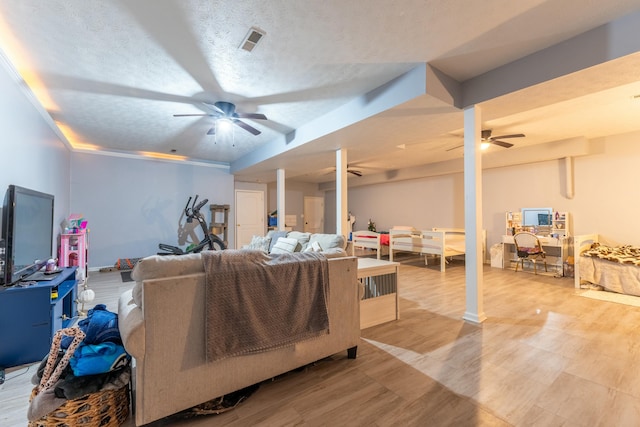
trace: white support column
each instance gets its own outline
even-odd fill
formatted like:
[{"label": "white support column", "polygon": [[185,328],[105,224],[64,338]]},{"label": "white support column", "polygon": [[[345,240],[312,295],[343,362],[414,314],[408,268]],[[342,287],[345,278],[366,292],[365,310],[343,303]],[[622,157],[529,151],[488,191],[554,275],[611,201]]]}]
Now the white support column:
[{"label": "white support column", "polygon": [[462,319],[475,323],[482,323],[486,318],[483,306],[483,254],[482,247],[483,243],[482,232],[482,169],[480,145],[481,141],[481,109],[477,105],[464,109],[464,196],[466,249],[465,262],[466,286],[466,310]]},{"label": "white support column", "polygon": [[336,151],[336,234],[342,234],[348,239],[349,228],[347,198],[347,149],[340,149]]},{"label": "white support column", "polygon": [[277,228],[280,232],[285,230],[285,169],[277,169]]}]

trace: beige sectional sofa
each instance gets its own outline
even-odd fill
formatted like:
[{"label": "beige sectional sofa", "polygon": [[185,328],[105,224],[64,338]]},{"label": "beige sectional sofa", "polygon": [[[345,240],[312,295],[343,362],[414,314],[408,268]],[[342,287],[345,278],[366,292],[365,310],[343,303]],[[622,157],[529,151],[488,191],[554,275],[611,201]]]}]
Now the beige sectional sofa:
[{"label": "beige sectional sofa", "polygon": [[268,351],[207,362],[205,354],[205,273],[200,254],[181,256],[152,256],[139,261],[132,274],[137,283],[133,289],[122,294],[119,300],[118,321],[125,348],[135,358],[135,425],[143,425],[223,395],[257,383],[345,350],[344,357],[355,358],[360,335],[359,312],[360,287],[357,280],[357,258],[345,256],[328,259],[328,300],[329,334]]}]

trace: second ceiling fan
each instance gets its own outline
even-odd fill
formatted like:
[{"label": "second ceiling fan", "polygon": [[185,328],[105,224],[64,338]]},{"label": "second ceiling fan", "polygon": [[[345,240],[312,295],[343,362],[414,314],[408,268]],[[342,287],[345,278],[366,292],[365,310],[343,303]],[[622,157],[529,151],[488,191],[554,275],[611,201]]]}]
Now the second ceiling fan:
[{"label": "second ceiling fan", "polygon": [[[363,175],[362,171],[355,169],[354,169],[350,167],[348,165],[346,170],[348,174],[349,173],[355,176],[360,177]],[[337,172],[336,171],[336,168],[333,168],[331,172],[328,172],[328,174]]]},{"label": "second ceiling fan", "polygon": [[[517,134],[513,134],[496,136],[491,136],[492,130],[490,129],[486,130],[481,130],[481,142],[486,143],[497,145],[506,148],[511,148],[514,144],[508,142],[502,141],[502,139],[515,138],[525,137],[525,135],[521,133]],[[465,145],[461,145],[454,147],[447,150],[448,151],[463,147]]]},{"label": "second ceiling fan", "polygon": [[[216,120],[225,119],[238,126],[255,135],[258,135],[262,132],[240,119],[262,120],[267,120],[267,118],[264,114],[258,113],[240,113],[236,111],[236,107],[233,103],[220,101],[213,104],[204,103],[215,111],[211,113],[183,114],[174,114],[173,117],[202,117],[207,116],[212,117]],[[216,131],[216,127],[214,126],[206,133],[209,135],[214,135]]]}]

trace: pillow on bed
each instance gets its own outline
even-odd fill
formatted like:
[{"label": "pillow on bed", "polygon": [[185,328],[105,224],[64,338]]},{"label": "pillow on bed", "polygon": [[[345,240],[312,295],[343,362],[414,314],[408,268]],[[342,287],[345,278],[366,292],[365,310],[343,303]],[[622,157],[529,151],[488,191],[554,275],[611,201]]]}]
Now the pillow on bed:
[{"label": "pillow on bed", "polygon": [[299,243],[297,239],[292,238],[280,237],[275,244],[271,250],[271,253],[274,254],[291,253],[295,252],[297,247]]}]

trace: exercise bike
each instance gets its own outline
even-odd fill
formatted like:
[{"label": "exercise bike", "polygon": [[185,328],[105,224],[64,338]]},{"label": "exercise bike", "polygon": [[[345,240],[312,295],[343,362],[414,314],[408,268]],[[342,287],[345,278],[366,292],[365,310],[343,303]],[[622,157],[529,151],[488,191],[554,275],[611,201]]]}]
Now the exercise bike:
[{"label": "exercise bike", "polygon": [[162,243],[159,244],[159,249],[165,252],[158,252],[158,255],[182,255],[192,253],[198,253],[204,250],[223,250],[227,248],[224,243],[220,238],[209,231],[206,220],[200,210],[208,201],[206,198],[197,204],[198,194],[195,198],[189,197],[184,209],[184,213],[187,223],[192,223],[194,219],[198,222],[203,232],[204,238],[196,244],[191,244],[184,250],[179,247]]}]

